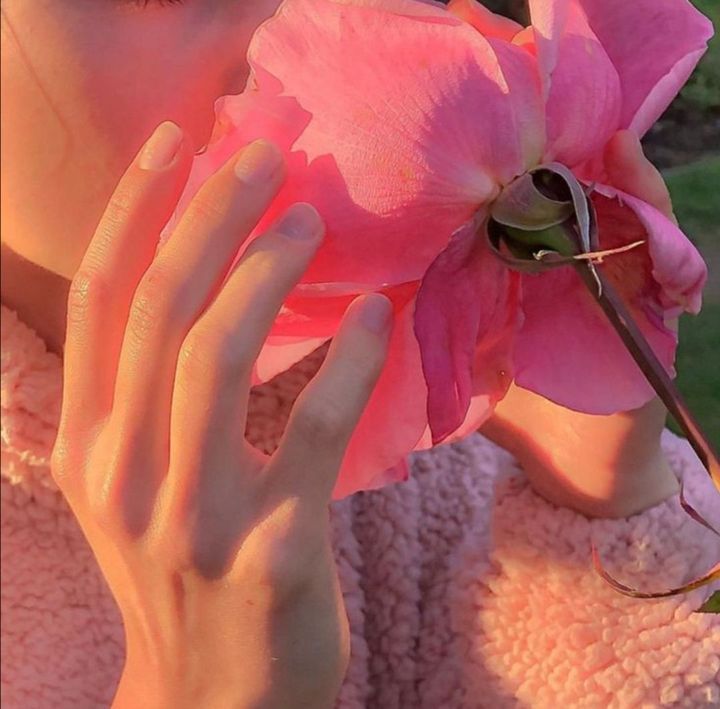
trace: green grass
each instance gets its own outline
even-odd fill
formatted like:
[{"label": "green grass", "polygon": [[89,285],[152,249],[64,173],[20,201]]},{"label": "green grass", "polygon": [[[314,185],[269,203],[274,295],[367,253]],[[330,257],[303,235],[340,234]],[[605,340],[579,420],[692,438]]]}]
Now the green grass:
[{"label": "green grass", "polygon": [[[720,156],[667,171],[664,175],[672,196],[675,212],[682,228],[695,244],[708,263],[709,277],[704,296],[703,308],[698,316],[684,315],[680,322],[680,341],[676,366],[678,373],[677,384],[690,409],[716,449],[720,448],[720,216],[716,205],[720,204]],[[670,416],[667,423],[674,432],[682,433]]]},{"label": "green grass", "polygon": [[715,30],[715,34],[708,43],[708,49],[677,100],[681,106],[687,110],[695,110],[704,111],[720,109],[720,0],[691,0],[697,9],[705,15],[712,23]]}]

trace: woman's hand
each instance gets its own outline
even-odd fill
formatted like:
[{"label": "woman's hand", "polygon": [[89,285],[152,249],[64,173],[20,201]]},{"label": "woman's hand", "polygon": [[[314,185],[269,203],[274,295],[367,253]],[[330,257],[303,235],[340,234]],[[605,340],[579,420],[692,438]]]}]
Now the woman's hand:
[{"label": "woman's hand", "polygon": [[[519,462],[536,492],[556,504],[573,508],[589,516],[606,517],[624,517],[644,510],[679,492],[679,485],[661,450],[660,437],[666,421],[666,409],[657,396],[638,409],[607,416],[595,416],[572,411],[513,384],[490,418],[478,431],[511,452]],[[625,130],[615,134],[605,150],[605,165],[614,186],[644,200],[675,221],[669,193],[660,174],[643,154],[640,142],[633,132]],[[677,319],[668,324],[677,331]]]},{"label": "woman's hand", "polygon": [[[283,301],[307,267],[324,233],[320,217],[309,204],[294,204],[277,223],[251,243],[231,273],[229,266],[285,178],[282,155],[272,145],[258,140],[231,159],[198,191],[172,236],[155,257],[159,234],[181,195],[193,160],[186,140],[173,161],[147,167],[138,156],[120,180],[70,288],[61,421],[52,459],[52,473],[77,517],[122,612],[128,654],[114,707],[332,707],[350,656],[348,627],[329,538],[328,504],[344,452],[384,363],[389,335],[391,304],[377,293],[353,302],[320,370],[298,398],[277,451],[270,457],[253,448],[244,437],[252,367]],[[177,127],[165,122],[153,136],[168,139],[170,155]]]}]

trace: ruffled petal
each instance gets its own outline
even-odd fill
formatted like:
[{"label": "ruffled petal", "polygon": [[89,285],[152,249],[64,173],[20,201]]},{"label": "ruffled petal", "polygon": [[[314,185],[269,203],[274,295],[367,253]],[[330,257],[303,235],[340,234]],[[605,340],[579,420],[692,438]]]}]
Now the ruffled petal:
[{"label": "ruffled petal", "polygon": [[547,136],[546,161],[557,160],[571,168],[599,151],[618,127],[621,107],[620,81],[615,67],[589,25],[582,9],[576,0],[558,0],[552,3],[545,0],[529,0],[536,47],[537,59],[546,96]]},{"label": "ruffled petal", "polygon": [[687,0],[579,0],[586,14],[593,31],[603,46],[619,74],[623,99],[619,128],[632,128],[640,137],[659,118],[686,81],[707,47],[707,42],[713,35],[712,23]]},{"label": "ruffled petal", "polygon": [[[568,266],[537,275],[523,275],[523,307],[525,322],[517,338],[515,353],[516,383],[566,407],[591,414],[607,414],[640,407],[654,396],[655,392],[575,270]],[[611,249],[644,239],[647,243],[626,252],[609,256],[597,266],[619,293],[642,333],[671,377],[675,377],[674,360],[678,336],[664,323],[685,308],[692,311],[699,306],[700,291],[706,276],[706,267],[694,247],[672,223],[648,205],[620,193],[621,201],[593,192],[593,200],[598,216],[600,249]]]},{"label": "ruffled petal", "polygon": [[253,234],[257,234],[290,202],[304,200],[314,204],[326,221],[327,235],[300,283],[396,284],[420,279],[453,231],[498,192],[499,186],[539,160],[544,133],[542,104],[532,58],[521,49],[498,40],[488,41],[462,20],[432,4],[412,2],[334,2],[330,0],[297,0],[283,4],[278,14],[260,27],[254,36],[247,56],[254,72],[242,97],[225,97],[218,107],[223,124],[207,153],[195,159],[188,192],[202,181],[241,145],[260,134],[275,140],[289,155],[288,177],[284,187]]},{"label": "ruffled petal", "polygon": [[[675,317],[683,311],[693,314],[699,313],[702,305],[702,294],[708,275],[707,265],[697,248],[673,222],[652,206],[642,200],[609,186],[595,185],[596,194],[593,200],[596,205],[604,204],[605,220],[609,222],[612,205],[619,209],[623,204],[627,209],[615,214],[615,224],[629,234],[631,222],[636,234],[647,234],[651,274],[659,289],[657,295],[660,305],[665,309],[667,317]],[[605,198],[616,198],[615,202]]]},{"label": "ruffled petal", "polygon": [[449,0],[448,10],[458,17],[469,23],[485,37],[492,37],[509,42],[523,29],[521,25],[508,18],[492,12],[476,0]]},{"label": "ruffled petal", "polygon": [[434,445],[443,440],[465,421],[472,396],[486,395],[490,406],[504,395],[512,379],[511,350],[518,317],[518,274],[512,272],[492,254],[483,238],[485,226],[476,218],[456,231],[445,249],[430,266],[420,287],[415,310],[415,331],[420,347],[423,371],[428,390],[428,419]]},{"label": "ruffled petal", "polygon": [[414,450],[427,424],[427,392],[423,375],[418,344],[413,331],[413,315],[415,303],[414,297],[397,310],[385,365],[350,441],[341,466],[332,499],[340,499],[360,490],[376,488],[407,476],[405,456]]}]

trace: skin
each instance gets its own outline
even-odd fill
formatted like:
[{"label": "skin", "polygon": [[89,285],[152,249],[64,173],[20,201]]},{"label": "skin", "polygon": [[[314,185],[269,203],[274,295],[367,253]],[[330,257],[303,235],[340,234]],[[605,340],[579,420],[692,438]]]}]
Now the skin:
[{"label": "skin", "polygon": [[[149,353],[159,367],[161,353],[148,332],[126,350],[121,347],[125,324],[131,332],[138,299],[132,295],[144,283],[146,296],[163,292],[149,266],[163,213],[170,215],[195,152],[207,142],[214,122],[213,100],[242,90],[248,74],[245,54],[252,31],[274,12],[279,2],[215,0],[164,6],[153,0],[145,9],[127,0],[2,0],[2,102],[13,109],[2,112],[2,301],[28,323],[65,362],[64,402],[52,469],[85,533],[123,611],[129,655],[115,706],[152,706],[181,706],[179,698],[166,696],[164,686],[188,679],[185,694],[205,703],[230,699],[209,693],[203,682],[233,690],[227,681],[243,665],[267,683],[253,686],[254,700],[278,690],[277,701],[306,696],[309,706],[331,706],[347,660],[347,627],[327,536],[326,508],[340,456],[383,359],[386,339],[361,330],[354,305],[317,387],[309,388],[286,450],[271,462],[285,486],[263,488],[256,479],[271,461],[241,447],[237,432],[217,431],[222,440],[208,441],[198,434],[181,459],[199,461],[178,485],[179,470],[167,472],[168,460],[143,473],[152,483],[140,495],[133,455],[143,456],[153,444],[157,462],[169,442],[162,436],[146,440],[128,426],[143,401],[141,375],[131,364]],[[621,516],[639,511],[677,492],[677,483],[660,451],[659,438],[666,416],[657,399],[638,410],[608,417],[591,417],[564,409],[514,386],[481,432],[514,452],[536,490],[550,500],[595,516]],[[165,343],[172,332],[170,355],[219,364],[229,356],[216,334],[242,325],[258,339],[269,326],[273,297],[255,270],[246,268],[236,292],[265,305],[265,317],[250,321],[249,310],[235,311],[210,285],[223,274],[216,263],[216,273],[209,273],[206,298],[217,297],[213,318],[200,318],[200,302],[182,313],[154,313]],[[626,178],[624,189],[671,213],[667,190],[631,135],[622,132],[608,145],[607,165]],[[257,610],[233,637],[221,612],[215,634],[187,624],[175,606],[164,604],[182,568],[183,583],[204,614],[237,600],[240,587]],[[186,141],[173,167],[151,177],[137,166],[138,148],[165,119],[182,127]],[[224,214],[216,233],[228,233],[228,213],[236,221],[262,212],[278,181],[246,193],[232,216],[228,197],[238,187],[228,174],[205,194]],[[267,667],[261,664],[277,648],[291,647],[293,637],[308,638],[308,627],[319,633],[317,658],[326,671],[302,666],[305,656]],[[240,497],[259,501],[209,539],[200,511]],[[208,643],[211,658],[219,637],[230,638],[222,653],[229,663],[198,667],[182,649]],[[284,282],[288,288],[311,252],[285,245],[279,250],[297,256],[267,264],[275,275],[292,264]],[[175,252],[167,263],[177,291],[194,268],[190,252]],[[243,558],[232,554],[236,540],[250,535],[250,565],[262,559],[254,577],[243,575]],[[211,350],[187,355],[186,338],[200,322]],[[195,373],[187,382],[205,382],[208,407],[221,406],[220,387]],[[192,405],[179,415],[185,445],[202,426],[185,418]],[[192,224],[194,238],[177,243],[201,243],[210,225],[199,217]],[[326,391],[347,390],[347,410],[339,411]],[[227,598],[209,580],[219,574],[235,584]],[[144,421],[170,409],[169,379],[164,402],[148,409]],[[319,471],[315,487],[297,482],[308,469]],[[226,256],[236,253],[244,232],[225,242]],[[203,459],[200,451],[224,449],[220,462]],[[298,677],[322,677],[321,686],[297,685]],[[192,471],[216,485],[191,487]],[[124,395],[115,411],[109,395],[115,385]],[[158,617],[175,626],[173,632],[156,630]],[[267,254],[285,241],[272,235]],[[103,284],[112,284],[113,299],[103,298]],[[307,442],[323,439],[322,455]],[[261,649],[253,664],[248,662],[250,648]],[[271,640],[258,629],[277,628]],[[124,327],[103,331],[109,320]],[[88,370],[105,378],[88,382]],[[112,306],[114,317],[97,317]]]},{"label": "skin", "polygon": [[145,7],[128,0],[2,0],[2,104],[14,108],[2,113],[2,302],[13,308],[48,342],[50,349],[60,355],[64,338],[66,298],[71,281],[112,192],[142,142],[163,119],[177,122],[189,136],[194,151],[207,144],[214,121],[213,102],[219,96],[242,91],[249,71],[245,58],[248,42],[256,27],[275,12],[279,0],[206,0],[166,6],[153,0]]}]

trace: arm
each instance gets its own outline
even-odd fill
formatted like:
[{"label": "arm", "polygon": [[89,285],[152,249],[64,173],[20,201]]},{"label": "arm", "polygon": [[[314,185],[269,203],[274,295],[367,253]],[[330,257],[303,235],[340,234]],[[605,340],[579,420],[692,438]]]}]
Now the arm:
[{"label": "arm", "polygon": [[535,491],[546,499],[558,505],[570,507],[591,517],[625,517],[646,509],[679,492],[679,485],[660,448],[660,435],[665,424],[666,410],[661,401],[655,398],[639,409],[607,416],[595,416],[566,409],[532,392],[512,385],[506,397],[500,402],[491,418],[479,429],[482,434],[513,453],[522,467]]}]

